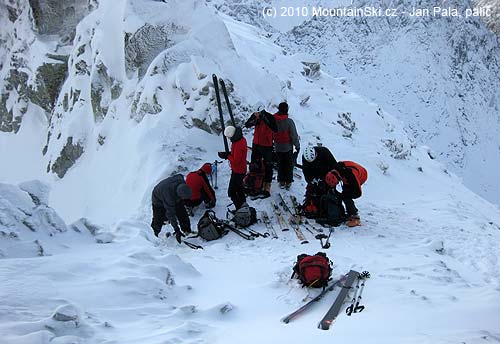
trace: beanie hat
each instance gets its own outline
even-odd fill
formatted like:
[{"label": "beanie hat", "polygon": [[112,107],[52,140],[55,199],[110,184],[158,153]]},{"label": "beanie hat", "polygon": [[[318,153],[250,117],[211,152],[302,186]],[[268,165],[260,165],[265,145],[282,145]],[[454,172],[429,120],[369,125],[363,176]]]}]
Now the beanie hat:
[{"label": "beanie hat", "polygon": [[285,102],[283,102],[278,105],[278,109],[280,113],[288,113],[288,108],[289,110],[288,104]]},{"label": "beanie hat", "polygon": [[211,175],[212,171],[212,165],[209,163],[205,163],[201,168],[202,171],[207,175]]},{"label": "beanie hat", "polygon": [[228,137],[229,138],[233,137],[235,133],[236,129],[234,126],[227,126],[224,131],[224,136]]},{"label": "beanie hat", "polygon": [[192,191],[190,187],[186,184],[184,183],[182,183],[177,186],[176,191],[178,197],[184,200],[190,199],[192,195]]}]

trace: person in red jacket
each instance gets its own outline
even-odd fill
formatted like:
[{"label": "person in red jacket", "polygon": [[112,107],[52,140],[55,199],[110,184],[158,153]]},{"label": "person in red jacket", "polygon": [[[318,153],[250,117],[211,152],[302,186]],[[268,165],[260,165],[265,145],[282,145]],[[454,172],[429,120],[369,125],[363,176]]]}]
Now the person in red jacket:
[{"label": "person in red jacket", "polygon": [[204,202],[207,208],[213,208],[216,204],[216,198],[215,193],[209,182],[208,177],[212,172],[212,165],[209,163],[205,163],[199,170],[192,172],[188,173],[186,177],[186,184],[191,187],[192,193],[191,199],[185,202],[186,206],[192,208],[197,206]]},{"label": "person in red jacket", "polygon": [[[360,225],[360,218],[358,214],[358,210],[355,205],[353,199],[361,197],[362,193],[361,185],[362,185],[366,182],[368,175],[367,170],[357,163],[350,161],[338,161],[336,168],[327,173],[325,177],[325,181],[328,186],[336,191],[340,196],[346,208],[347,216],[347,225],[351,227]],[[339,182],[342,182],[342,192],[340,193],[335,190],[336,187]]]},{"label": "person in red jacket", "polygon": [[243,180],[247,171],[247,142],[242,133],[242,129],[239,127],[229,126],[224,129],[224,135],[231,140],[231,152],[219,152],[218,155],[220,158],[229,160],[232,173],[231,174],[228,190],[228,195],[235,206],[236,210],[246,203],[246,197],[243,185]]},{"label": "person in red jacket", "polygon": [[258,198],[266,198],[270,197],[270,191],[273,174],[272,159],[273,161],[273,133],[278,130],[275,119],[272,114],[271,114],[263,110],[259,112],[254,112],[246,122],[244,127],[248,128],[255,127],[252,144],[251,163],[257,166],[261,166],[261,160],[264,160],[265,169],[263,189]]},{"label": "person in red jacket", "polygon": [[[299,137],[293,120],[288,116],[288,104],[285,102],[281,102],[278,107],[278,112],[274,114],[278,130],[273,135],[274,145],[278,160],[278,172],[277,179],[281,188],[289,189],[293,180],[293,171],[300,148]],[[297,151],[293,154],[293,148]]]}]

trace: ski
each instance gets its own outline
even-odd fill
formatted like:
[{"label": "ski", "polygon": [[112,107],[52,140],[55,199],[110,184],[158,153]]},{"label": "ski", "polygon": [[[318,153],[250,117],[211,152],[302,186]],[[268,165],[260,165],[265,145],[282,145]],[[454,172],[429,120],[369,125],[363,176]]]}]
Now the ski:
[{"label": "ski", "polygon": [[271,234],[273,238],[278,238],[278,236],[274,228],[268,215],[266,211],[262,211],[262,220],[266,226],[266,227]]},{"label": "ski", "polygon": [[286,203],[286,202],[281,193],[279,193],[280,200],[281,200],[280,204],[285,211],[286,211],[291,215],[289,221],[290,225],[294,231],[301,244],[304,244],[309,243],[304,235],[300,229],[299,225],[300,223],[300,217],[297,217],[291,210]]},{"label": "ski", "polygon": [[236,126],[235,120],[233,115],[227,92],[224,80],[220,78],[219,82],[220,82],[223,93],[227,107],[232,123],[233,126]]},{"label": "ski", "polygon": [[211,76],[213,77],[213,81],[215,92],[217,103],[220,118],[222,134],[225,151],[227,153],[229,153],[229,148],[227,139],[225,135],[224,134],[225,126],[221,102],[219,91],[219,87],[218,80],[217,76],[214,74]]},{"label": "ski", "polygon": [[323,298],[325,294],[332,290],[338,285],[344,281],[347,275],[344,275],[339,279],[335,281],[328,287],[324,289],[321,293],[305,304],[296,310],[281,319],[281,321],[287,324],[292,320],[309,308],[316,302]]},{"label": "ski", "polygon": [[284,218],[283,217],[278,205],[273,201],[271,203],[273,210],[278,219],[278,222],[282,231],[289,231],[289,229]]},{"label": "ski", "polygon": [[317,327],[323,330],[328,330],[333,322],[337,317],[347,296],[355,281],[359,277],[359,272],[352,270],[350,270],[345,281],[342,286],[342,288],[339,293],[334,302],[323,318]]}]

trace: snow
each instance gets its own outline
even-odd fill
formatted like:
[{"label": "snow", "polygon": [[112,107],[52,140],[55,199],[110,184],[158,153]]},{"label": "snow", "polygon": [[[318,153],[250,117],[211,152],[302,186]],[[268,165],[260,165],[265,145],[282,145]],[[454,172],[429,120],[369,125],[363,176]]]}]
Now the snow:
[{"label": "snow", "polygon": [[[500,209],[466,188],[461,178],[448,171],[442,162],[432,157],[428,147],[418,145],[404,129],[406,125],[374,100],[369,100],[357,93],[349,78],[336,77],[324,72],[313,78],[303,76],[304,62],[317,62],[308,54],[285,54],[260,30],[193,2],[186,2],[181,9],[191,30],[155,58],[142,79],[124,80],[122,95],[111,102],[108,116],[94,124],[88,103],[82,110],[70,111],[53,125],[65,135],[84,127],[78,136],[85,140],[85,152],[62,179],[50,178],[40,169],[48,160],[30,152],[40,151],[47,141],[25,119],[18,134],[1,134],[0,237],[0,331],[3,343],[301,343],[308,342],[323,343],[355,341],[366,343],[476,343],[500,341],[498,322],[500,315]],[[169,175],[198,169],[205,161],[214,161],[222,147],[221,137],[192,126],[189,118],[210,119],[219,116],[209,97],[198,92],[210,83],[214,72],[235,86],[231,98],[243,102],[236,115],[240,122],[260,105],[272,112],[280,101],[287,100],[303,145],[320,143],[331,149],[337,160],[353,160],[368,168],[369,178],[357,203],[363,224],[357,228],[337,227],[332,235],[330,248],[324,251],[310,233],[303,230],[310,243],[301,245],[293,231],[281,232],[274,216],[272,220],[280,238],[259,238],[247,242],[233,232],[214,242],[190,239],[204,250],[193,250],[164,235],[168,228],[156,239],[149,225],[151,219],[150,196],[155,183]],[[307,290],[290,278],[297,254],[325,251],[334,263],[334,279],[352,269],[372,272],[363,294],[364,312],[348,317],[342,312],[329,331],[317,330],[317,324],[333,301],[338,288],[288,325],[279,320],[317,294],[320,290]],[[81,22],[80,34],[102,19],[103,26],[127,18],[113,30],[142,26],[149,16],[143,1],[123,1],[115,12],[109,2]],[[217,216],[224,219],[229,200],[226,194],[230,172],[226,161],[218,167]],[[132,110],[133,98],[149,103],[155,94],[162,111],[140,116]],[[305,181],[296,180],[290,191],[281,191],[274,182],[271,191],[275,200],[279,191],[303,199]],[[104,58],[117,78],[123,67],[123,57],[112,54]],[[150,14],[156,25],[171,19],[172,14],[159,12],[160,2],[155,2]],[[255,200],[249,204],[271,215],[270,200]],[[63,92],[77,84],[86,85],[87,80],[70,75]],[[191,223],[193,230],[204,209],[197,209]],[[55,156],[58,147],[55,143],[47,155]],[[106,138],[103,146],[95,140],[99,134]],[[245,130],[246,139],[251,143],[252,131]],[[252,228],[264,232],[261,222]],[[184,104],[183,93],[190,96]],[[214,36],[217,42],[206,44]]]}]

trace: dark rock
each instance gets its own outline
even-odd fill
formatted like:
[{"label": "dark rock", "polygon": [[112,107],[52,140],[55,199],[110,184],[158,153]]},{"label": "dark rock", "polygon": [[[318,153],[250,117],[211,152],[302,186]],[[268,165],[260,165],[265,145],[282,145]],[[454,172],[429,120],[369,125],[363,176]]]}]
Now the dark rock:
[{"label": "dark rock", "polygon": [[59,178],[63,178],[69,168],[73,166],[74,164],[83,153],[85,149],[79,143],[73,144],[73,137],[68,137],[67,142],[56,161],[53,163],[51,169],[53,173],[56,173]]}]

